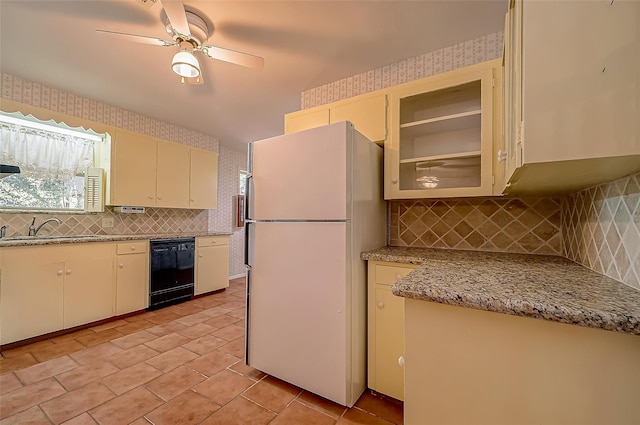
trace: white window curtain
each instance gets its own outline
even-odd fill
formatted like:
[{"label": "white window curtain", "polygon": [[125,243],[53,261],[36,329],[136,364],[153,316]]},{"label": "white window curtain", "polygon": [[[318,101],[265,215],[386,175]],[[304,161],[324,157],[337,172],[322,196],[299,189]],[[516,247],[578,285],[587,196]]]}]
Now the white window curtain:
[{"label": "white window curtain", "polygon": [[60,134],[50,131],[30,128],[16,124],[2,122],[0,126],[0,163],[19,166],[22,173],[27,176],[65,181],[70,181],[74,176],[83,174],[87,167],[91,166],[93,161],[94,142],[83,138],[65,134]]}]

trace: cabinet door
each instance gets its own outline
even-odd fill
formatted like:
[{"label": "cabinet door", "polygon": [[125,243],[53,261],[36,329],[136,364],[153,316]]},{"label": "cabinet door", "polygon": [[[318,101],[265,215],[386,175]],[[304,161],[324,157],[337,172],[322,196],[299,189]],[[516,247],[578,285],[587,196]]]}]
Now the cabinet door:
[{"label": "cabinet door", "polygon": [[315,109],[311,111],[307,111],[305,110],[285,115],[285,134],[292,133],[329,124],[330,124],[330,116],[329,107],[319,109]]},{"label": "cabinet door", "polygon": [[330,112],[330,122],[350,121],[356,129],[370,140],[376,142],[383,142],[386,138],[387,127],[386,126],[386,95],[382,94],[372,97],[367,97],[350,102],[331,107]]},{"label": "cabinet door", "polygon": [[151,206],[156,206],[156,172],[157,140],[148,136],[122,131],[116,131],[115,137],[112,141],[112,158],[110,176],[111,187],[110,192],[110,205]]},{"label": "cabinet door", "polygon": [[195,294],[197,295],[228,287],[229,285],[229,247],[227,243],[222,245],[202,247],[202,246],[197,247],[195,286]]},{"label": "cabinet door", "polygon": [[412,271],[417,266],[409,264],[369,261],[368,266],[368,384],[371,389],[403,401],[404,393],[404,370],[398,361],[404,352],[404,298],[394,296],[391,292],[391,286],[401,277]]},{"label": "cabinet door", "polygon": [[64,317],[63,324],[65,329],[99,320],[113,316],[115,300],[114,295],[113,257],[97,255],[96,257],[90,257],[65,262],[64,275]]},{"label": "cabinet door", "polygon": [[213,209],[217,208],[217,191],[218,169],[218,153],[196,149],[191,149],[191,156],[190,183],[190,201],[189,206],[193,209]]},{"label": "cabinet door", "polygon": [[116,267],[116,314],[120,315],[145,309],[148,305],[149,293],[148,281],[149,277],[148,258],[148,252],[124,255],[118,255],[116,259],[117,263]]},{"label": "cabinet door", "polygon": [[[0,344],[5,344],[63,329],[63,295],[64,263],[39,263],[6,250],[3,254],[2,273],[2,284],[0,288]],[[28,256],[28,250],[21,250]]]},{"label": "cabinet door", "polygon": [[385,199],[393,199],[478,196],[492,195],[493,105],[493,73],[498,61],[491,61],[399,86],[391,91],[391,134],[385,146]]},{"label": "cabinet door", "polygon": [[377,285],[375,291],[375,305],[376,339],[375,347],[376,359],[375,369],[376,379],[376,390],[382,393],[400,400],[404,400],[404,369],[399,363],[399,359],[403,356],[404,350],[404,298],[393,295],[389,287]]},{"label": "cabinet door", "polygon": [[190,165],[190,147],[160,140],[157,146],[157,183],[156,194],[157,198],[156,207],[179,208],[189,208],[189,193],[190,177],[189,173]]}]

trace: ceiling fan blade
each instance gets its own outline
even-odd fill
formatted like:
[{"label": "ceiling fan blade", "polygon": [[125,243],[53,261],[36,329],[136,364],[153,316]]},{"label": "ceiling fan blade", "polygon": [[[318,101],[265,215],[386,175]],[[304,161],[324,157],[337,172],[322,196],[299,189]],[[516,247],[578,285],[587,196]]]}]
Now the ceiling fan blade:
[{"label": "ceiling fan blade", "polygon": [[191,35],[184,6],[182,0],[160,0],[169,21],[175,32],[183,35],[191,37]]},{"label": "ceiling fan blade", "polygon": [[233,50],[209,45],[204,45],[199,49],[207,56],[216,59],[255,69],[262,69],[264,65],[264,59],[261,57]]},{"label": "ceiling fan blade", "polygon": [[117,32],[102,30],[96,30],[97,34],[111,37],[124,39],[138,43],[146,44],[155,45],[166,47],[167,46],[173,46],[177,44],[173,41],[165,40],[160,38],[147,36],[143,36]]}]

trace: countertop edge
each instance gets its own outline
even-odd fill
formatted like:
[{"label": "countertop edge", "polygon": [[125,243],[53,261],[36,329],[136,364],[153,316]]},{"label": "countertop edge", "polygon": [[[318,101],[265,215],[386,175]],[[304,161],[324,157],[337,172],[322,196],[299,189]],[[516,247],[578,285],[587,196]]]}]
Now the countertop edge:
[{"label": "countertop edge", "polygon": [[[361,260],[420,265],[393,284],[390,289],[394,295],[416,300],[428,301],[498,313],[544,320],[636,335],[640,335],[640,308],[634,308],[634,303],[619,303],[616,295],[622,294],[633,300],[640,299],[640,291],[592,271],[563,257],[528,254],[515,254],[423,248],[393,247],[384,247],[361,253]],[[498,286],[490,279],[477,279],[477,272],[469,273],[460,267],[461,258],[471,264],[474,258],[480,268],[484,258],[492,257],[503,260],[506,268],[519,267],[523,259],[534,259],[532,267],[538,275],[530,282],[521,281],[522,277],[516,274],[512,276],[500,269],[502,282]],[[576,282],[575,274],[580,282],[595,288],[594,297],[601,297],[603,306],[581,302],[584,298],[584,293],[574,296],[571,290]],[[447,279],[437,273],[446,268],[450,258],[453,268],[445,274],[457,282],[452,285],[445,283]],[[545,292],[550,288],[556,289],[555,285],[559,285],[558,292],[566,295],[564,300],[553,291]],[[554,267],[560,267],[566,273],[553,273]],[[615,290],[601,292],[599,285]],[[507,292],[501,293],[505,282]],[[509,265],[511,258],[516,266]],[[567,287],[561,288],[566,279]]]},{"label": "countertop edge", "polygon": [[48,236],[41,238],[36,237],[23,239],[5,240],[0,239],[0,248],[8,247],[52,245],[56,245],[74,243],[88,243],[111,242],[134,240],[150,240],[179,238],[202,237],[229,236],[233,234],[230,232],[180,232],[182,233],[158,234],[134,234],[112,235],[79,235],[76,237],[64,237]]}]

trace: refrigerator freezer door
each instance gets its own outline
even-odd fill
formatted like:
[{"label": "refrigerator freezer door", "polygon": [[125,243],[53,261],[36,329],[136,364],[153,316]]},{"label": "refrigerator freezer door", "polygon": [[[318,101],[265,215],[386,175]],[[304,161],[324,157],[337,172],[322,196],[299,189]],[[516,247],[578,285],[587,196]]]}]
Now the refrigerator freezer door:
[{"label": "refrigerator freezer door", "polygon": [[258,220],[343,220],[347,218],[347,193],[348,189],[347,170],[347,138],[351,137],[352,125],[345,122],[335,124],[263,140],[252,143],[251,164],[252,184],[249,217]]},{"label": "refrigerator freezer door", "polygon": [[349,318],[351,313],[347,297],[349,283],[346,271],[346,241],[349,223],[266,223],[258,222],[252,227],[253,255],[248,298],[247,331],[248,365],[341,404],[353,403],[349,399],[351,363],[346,360],[350,351],[348,331]]}]

